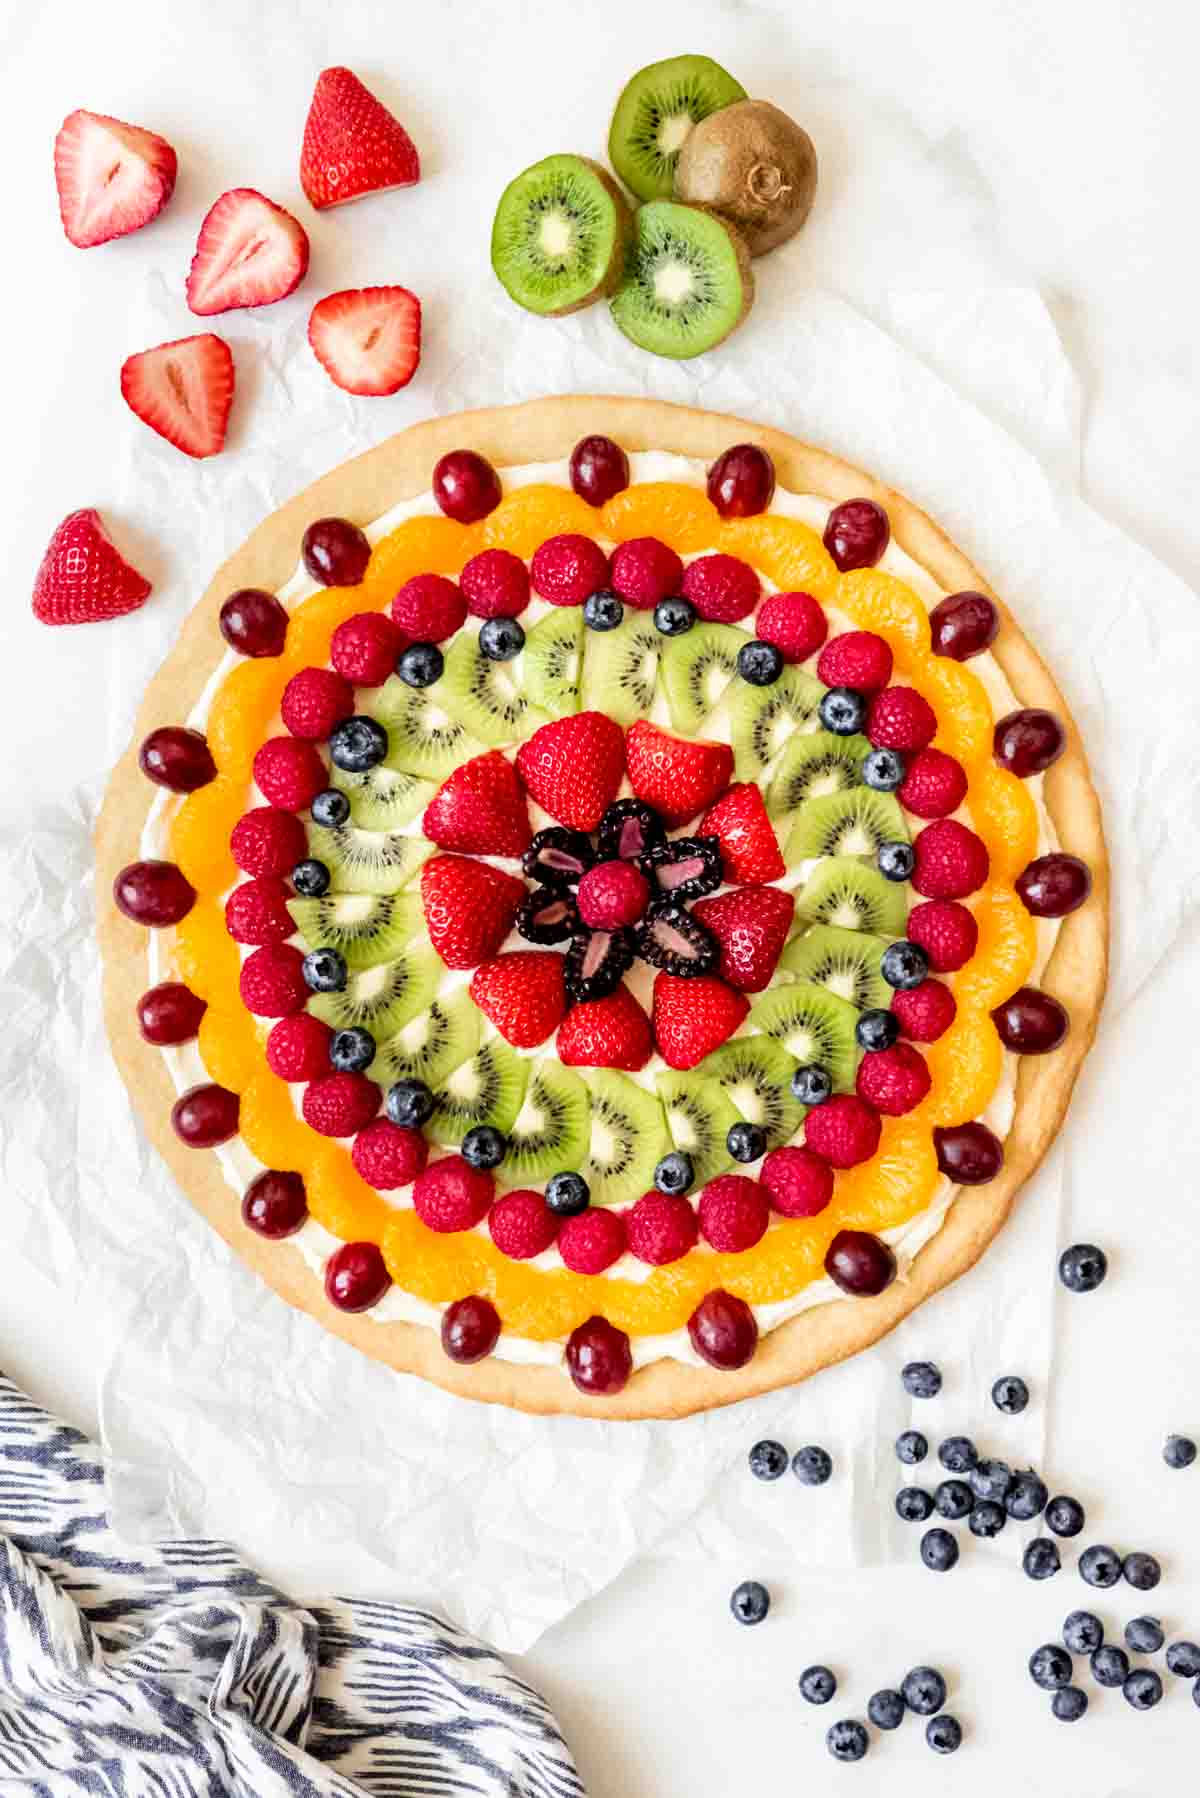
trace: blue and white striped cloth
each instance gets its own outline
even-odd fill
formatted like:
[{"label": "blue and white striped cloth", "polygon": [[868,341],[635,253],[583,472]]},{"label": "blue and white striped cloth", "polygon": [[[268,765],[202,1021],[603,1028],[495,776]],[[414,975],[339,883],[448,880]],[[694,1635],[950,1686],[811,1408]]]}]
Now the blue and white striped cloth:
[{"label": "blue and white striped cloth", "polygon": [[546,1705],[483,1644],[427,1612],[392,1603],[342,1600],[301,1608],[263,1581],[223,1542],[175,1540],[136,1553],[112,1535],[105,1512],[101,1465],[95,1444],[45,1413],[0,1374],[0,1794],[39,1798],[329,1798],[584,1798],[572,1758]]}]

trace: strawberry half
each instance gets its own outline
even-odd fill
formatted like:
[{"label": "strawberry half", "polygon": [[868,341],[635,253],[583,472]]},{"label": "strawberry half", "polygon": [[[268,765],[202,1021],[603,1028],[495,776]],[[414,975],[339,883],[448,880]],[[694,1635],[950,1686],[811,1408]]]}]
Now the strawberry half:
[{"label": "strawberry half", "polygon": [[559,954],[536,951],[519,951],[502,954],[480,965],[472,977],[469,990],[476,1004],[504,1038],[517,1048],[532,1048],[545,1041],[555,1031],[565,1015],[566,1005],[563,973],[564,958]]},{"label": "strawberry half", "polygon": [[519,857],[530,843],[531,831],[525,797],[513,767],[498,750],[489,751],[464,763],[443,782],[424,813],[422,828],[425,837],[443,848],[467,853],[507,857]]},{"label": "strawberry half", "polygon": [[495,954],[512,927],[519,906],[526,893],[523,882],[480,861],[457,855],[440,855],[427,862],[421,872],[421,899],[431,944],[448,968],[469,969]]},{"label": "strawberry half", "polygon": [[309,260],[309,240],[302,226],[293,216],[254,189],[240,188],[225,192],[212,206],[202,224],[186,284],[187,304],[196,315],[206,316],[235,308],[247,308],[274,303],[292,292],[306,273]]},{"label": "strawberry half", "polygon": [[102,621],[129,613],[141,606],[152,589],[150,583],[122,557],[107,534],[98,512],[92,507],[70,513],[53,534],[35,579],[31,609],[44,624],[57,625]]},{"label": "strawberry half", "polygon": [[420,176],[419,153],[401,124],[347,67],[326,68],[318,78],[305,127],[300,162],[300,181],[310,203],[319,210],[337,206],[370,193],[416,184]]},{"label": "strawberry half", "polygon": [[354,395],[375,396],[394,394],[410,381],[420,361],[421,310],[418,298],[403,286],[383,286],[335,292],[315,304],[308,325],[308,339],[315,355],[335,385]]},{"label": "strawberry half", "polygon": [[733,770],[733,754],[729,745],[701,740],[683,741],[643,719],[631,726],[626,737],[626,758],[630,781],[635,794],[658,811],[669,826],[678,826],[712,803],[728,784]]},{"label": "strawberry half", "polygon": [[760,992],[768,986],[791,929],[794,911],[794,896],[774,886],[744,887],[695,903],[691,914],[717,937],[721,947],[720,974],[730,985],[744,992]]},{"label": "strawberry half", "polygon": [[227,344],[215,334],[206,333],[160,345],[129,357],[121,368],[121,396],[140,419],[185,454],[199,459],[216,454],[223,448],[235,383],[233,357]]},{"label": "strawberry half", "polygon": [[593,831],[619,789],[625,766],[624,739],[619,725],[600,711],[586,711],[541,725],[517,752],[517,769],[530,795],[553,819],[571,829]]},{"label": "strawberry half", "polygon": [[717,977],[681,978],[661,971],[654,980],[652,1008],[652,1027],[659,1050],[669,1067],[682,1071],[694,1067],[735,1032],[749,1012],[749,1001]]},{"label": "strawberry half", "polygon": [[765,884],[780,878],[786,873],[786,867],[759,788],[751,783],[740,783],[731,787],[704,816],[698,828],[698,836],[715,835],[720,842],[726,881],[748,886]]},{"label": "strawberry half", "polygon": [[55,138],[54,161],[60,213],[66,237],[77,247],[93,247],[134,231],[151,221],[169,201],[176,183],[177,159],[173,147],[158,134],[81,108],[68,115]]}]

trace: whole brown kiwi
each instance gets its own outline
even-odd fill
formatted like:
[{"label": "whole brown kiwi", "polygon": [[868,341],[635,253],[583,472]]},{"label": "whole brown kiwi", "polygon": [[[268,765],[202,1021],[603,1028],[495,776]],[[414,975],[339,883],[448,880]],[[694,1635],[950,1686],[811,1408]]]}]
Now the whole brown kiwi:
[{"label": "whole brown kiwi", "polygon": [[737,225],[753,256],[765,254],[798,232],[811,209],[817,182],[817,156],[809,135],[781,110],[765,100],[746,100],[726,106],[695,125],[682,146],[675,174],[675,197],[682,202],[709,207]]}]

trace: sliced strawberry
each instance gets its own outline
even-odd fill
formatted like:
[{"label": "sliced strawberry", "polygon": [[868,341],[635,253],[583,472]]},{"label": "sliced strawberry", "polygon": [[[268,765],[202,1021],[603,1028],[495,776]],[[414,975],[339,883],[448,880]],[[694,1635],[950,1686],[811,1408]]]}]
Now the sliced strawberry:
[{"label": "sliced strawberry", "polygon": [[425,811],[422,826],[425,837],[443,848],[470,854],[519,857],[529,844],[531,833],[525,797],[512,764],[496,749],[465,762],[444,781]]},{"label": "sliced strawberry", "polygon": [[173,147],[158,134],[81,108],[68,115],[56,136],[54,150],[55,173],[61,218],[66,236],[76,247],[92,247],[137,230],[152,220],[170,200],[176,182],[177,160]]},{"label": "sliced strawberry", "polygon": [[371,396],[390,395],[405,386],[415,373],[420,357],[421,307],[415,295],[402,286],[383,286],[335,292],[315,304],[308,325],[308,338],[315,355],[335,384],[351,394]]},{"label": "sliced strawberry", "polygon": [[740,888],[696,903],[692,909],[693,916],[716,936],[721,946],[720,975],[738,991],[759,992],[767,988],[788,937],[794,914],[794,896],[774,886]]},{"label": "sliced strawberry", "polygon": [[309,260],[309,240],[303,228],[293,216],[254,189],[240,188],[225,192],[213,205],[202,223],[186,286],[187,304],[194,314],[205,316],[236,308],[271,304],[292,292],[306,273]]},{"label": "sliced strawberry", "polygon": [[44,624],[57,625],[102,621],[131,612],[141,606],[151,590],[151,584],[121,556],[108,535],[96,509],[86,507],[67,516],[54,533],[35,578],[32,605],[35,616]]},{"label": "sliced strawberry", "polygon": [[541,725],[517,752],[517,769],[534,800],[559,823],[576,830],[591,831],[597,827],[605,810],[616,796],[624,771],[624,741],[619,725],[599,711],[586,711]]},{"label": "sliced strawberry", "polygon": [[421,872],[421,898],[430,941],[448,968],[471,969],[495,953],[509,932],[526,891],[523,882],[470,857],[443,854],[428,861]]},{"label": "sliced strawberry", "polygon": [[733,785],[701,820],[697,835],[715,835],[720,843],[726,881],[744,885],[760,885],[781,878],[787,870],[759,788],[749,782]]},{"label": "sliced strawberry", "polygon": [[631,726],[626,737],[626,758],[630,781],[635,794],[658,811],[669,826],[680,825],[710,805],[727,786],[733,769],[733,753],[729,745],[700,740],[684,741],[643,719]]},{"label": "sliced strawberry", "polygon": [[544,1042],[557,1028],[564,1016],[566,1005],[563,973],[564,959],[560,954],[537,951],[517,951],[499,955],[477,967],[470,984],[471,997],[504,1038],[516,1047],[526,1049]]},{"label": "sliced strawberry", "polygon": [[330,67],[319,75],[306,122],[300,161],[300,182],[311,204],[319,210],[337,206],[370,193],[411,185],[419,181],[420,165],[417,149],[401,124],[347,67]]},{"label": "sliced strawberry", "polygon": [[227,344],[215,334],[206,333],[157,346],[129,357],[121,369],[121,396],[140,419],[185,453],[196,458],[211,456],[223,448],[235,382],[233,358]]}]

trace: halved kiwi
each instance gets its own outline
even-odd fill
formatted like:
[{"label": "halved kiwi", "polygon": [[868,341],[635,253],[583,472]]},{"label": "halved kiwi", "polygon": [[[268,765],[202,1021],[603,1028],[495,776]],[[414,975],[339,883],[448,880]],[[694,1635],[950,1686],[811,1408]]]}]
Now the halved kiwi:
[{"label": "halved kiwi", "polygon": [[389,1038],[418,1013],[426,1010],[434,999],[443,969],[439,958],[427,943],[413,942],[398,957],[350,975],[344,991],[314,994],[308,1001],[308,1010],[336,1030],[364,1027],[379,1041]]},{"label": "halved kiwi", "polygon": [[864,931],[850,930],[832,925],[814,924],[790,942],[784,950],[779,966],[799,979],[825,988],[836,996],[861,1008],[888,1008],[893,991],[880,974],[880,962],[887,940]]},{"label": "halved kiwi", "polygon": [[618,98],[609,133],[609,158],[626,186],[642,200],[670,197],[672,192],[680,152],[694,126],[729,104],[746,99],[745,89],[723,67],[704,55],[680,55],[644,67],[629,80]]},{"label": "halved kiwi", "polygon": [[552,316],[570,313],[613,291],[621,275],[632,223],[627,201],[607,170],[593,160],[573,154],[554,154],[529,167],[508,184],[499,201],[492,229],[491,259],[494,272],[514,302],[535,314]]},{"label": "halved kiwi", "polygon": [[521,686],[529,702],[551,716],[559,717],[578,711],[584,628],[582,610],[573,606],[552,609],[529,630],[520,663]]},{"label": "halved kiwi", "polygon": [[772,989],[753,1004],[747,1020],[748,1027],[762,1032],[764,1037],[782,1046],[798,1065],[822,1065],[827,1071],[836,1091],[853,1092],[859,1054],[855,1033],[859,1009],[823,987],[799,983]]},{"label": "halved kiwi", "polygon": [[325,828],[309,821],[305,827],[311,856],[323,862],[329,868],[333,892],[385,895],[399,893],[433,852],[434,846],[422,838],[394,833],[361,830],[350,824]]},{"label": "halved kiwi", "polygon": [[469,631],[460,632],[446,653],[443,675],[436,685],[438,701],[472,734],[491,746],[501,747],[526,736],[549,719],[546,713],[532,705],[516,679],[513,664],[494,661],[483,653],[475,636]]},{"label": "halved kiwi", "polygon": [[741,648],[752,640],[747,632],[723,623],[698,624],[681,636],[666,640],[662,653],[661,676],[673,728],[681,733],[696,734],[705,716],[719,701],[737,672],[737,657]]},{"label": "halved kiwi", "polygon": [[743,1120],[761,1125],[766,1133],[769,1147],[778,1147],[793,1138],[804,1116],[804,1108],[791,1092],[790,1081],[797,1064],[788,1048],[764,1035],[732,1038],[701,1062],[698,1073],[716,1081]]},{"label": "halved kiwi", "polygon": [[652,615],[629,607],[618,627],[606,632],[588,631],[584,651],[581,696],[583,709],[602,710],[626,727],[647,715],[655,695],[664,640],[653,624]]},{"label": "halved kiwi", "polygon": [[429,1007],[380,1044],[368,1071],[370,1077],[386,1089],[400,1079],[419,1078],[433,1089],[444,1082],[451,1073],[478,1050],[481,1030],[481,1016],[466,988],[458,988],[444,998],[435,999]]},{"label": "halved kiwi", "polygon": [[546,1057],[535,1061],[521,1108],[508,1133],[508,1146],[502,1166],[505,1183],[515,1187],[544,1180],[556,1172],[577,1170],[589,1147],[591,1106],[588,1090],[581,1076]]},{"label": "halved kiwi", "polygon": [[813,856],[873,856],[884,841],[908,841],[908,833],[902,809],[894,794],[859,786],[848,790],[810,799],[801,807],[787,841],[786,858],[790,867]]},{"label": "halved kiwi", "polygon": [[890,882],[867,862],[851,857],[831,857],[818,863],[796,897],[797,916],[853,930],[862,930],[886,937],[903,936],[907,920],[906,889],[903,884]]},{"label": "halved kiwi", "polygon": [[361,711],[377,720],[388,732],[389,746],[384,766],[440,781],[464,761],[484,751],[486,744],[470,734],[462,722],[441,705],[440,682],[431,689],[412,688],[393,675],[378,688],[359,698]]},{"label": "halved kiwi", "polygon": [[743,321],[754,299],[754,283],[749,254],[734,228],[716,214],[658,199],[638,209],[623,278],[609,306],[621,332],[640,347],[666,357],[683,360],[704,353],[723,341]]},{"label": "halved kiwi", "polygon": [[780,109],[766,101],[742,99],[699,122],[687,136],[679,155],[674,182],[675,197],[687,203],[708,206],[729,218],[744,236],[752,256],[759,256],[785,242],[801,228],[810,211],[817,184],[817,157],[809,135]]},{"label": "halved kiwi", "polygon": [[439,1087],[437,1105],[425,1129],[442,1146],[456,1146],[473,1126],[488,1123],[507,1135],[521,1109],[530,1063],[500,1037],[495,1035],[482,1042],[474,1054],[453,1070]]},{"label": "halved kiwi", "polygon": [[631,1202],[651,1187],[655,1165],[671,1147],[661,1100],[618,1071],[606,1069],[587,1069],[583,1077],[591,1095],[592,1110],[589,1149],[579,1169],[588,1184],[593,1204],[609,1206]]},{"label": "halved kiwi", "polygon": [[688,1154],[693,1164],[694,1187],[698,1188],[733,1165],[726,1146],[728,1130],[742,1118],[719,1082],[698,1073],[669,1071],[657,1075],[655,1085],[663,1104],[668,1128],[675,1148]]},{"label": "halved kiwi", "polygon": [[825,689],[816,678],[797,668],[787,666],[777,681],[766,687],[757,687],[741,680],[731,683],[722,704],[727,712],[738,780],[758,782],[796,732],[802,730],[815,719]]},{"label": "halved kiwi", "polygon": [[424,926],[422,903],[416,891],[384,895],[330,893],[318,898],[297,898],[287,901],[291,918],[308,948],[331,948],[339,950],[352,972],[391,960]]},{"label": "halved kiwi", "polygon": [[435,782],[423,779],[411,772],[394,769],[382,764],[359,773],[352,773],[333,767],[330,774],[330,784],[345,794],[351,805],[350,821],[361,828],[376,830],[396,830],[422,813],[437,790]]},{"label": "halved kiwi", "polygon": [[844,791],[860,783],[862,763],[871,749],[868,740],[860,735],[841,737],[819,730],[793,734],[780,756],[766,792],[767,809],[772,818],[784,818],[809,800]]}]

